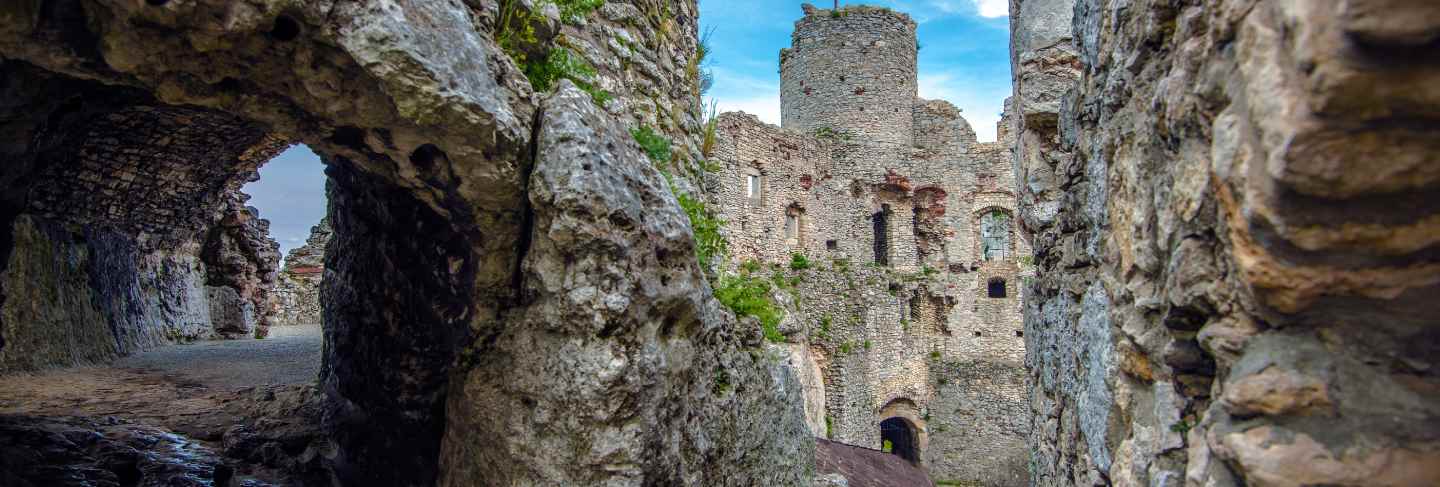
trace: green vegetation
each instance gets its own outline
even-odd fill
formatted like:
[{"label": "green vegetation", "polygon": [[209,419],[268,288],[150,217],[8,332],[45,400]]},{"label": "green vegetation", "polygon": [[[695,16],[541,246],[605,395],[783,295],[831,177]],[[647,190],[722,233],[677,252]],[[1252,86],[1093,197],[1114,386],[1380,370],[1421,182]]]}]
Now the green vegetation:
[{"label": "green vegetation", "polygon": [[630,130],[632,135],[652,162],[663,172],[669,173],[664,167],[671,161],[672,155],[671,140],[657,133],[648,125]]},{"label": "green vegetation", "polygon": [[848,355],[852,350],[853,346],[853,342],[847,341],[840,345],[839,350],[840,355]]},{"label": "green vegetation", "polygon": [[556,4],[560,10],[562,20],[567,23],[574,24],[586,17],[592,12],[605,4],[605,0],[540,0],[539,4],[552,3]]},{"label": "green vegetation", "polygon": [[771,297],[771,285],[767,281],[748,275],[727,275],[721,277],[715,287],[715,296],[724,305],[730,309],[738,316],[752,316],[760,321],[765,338],[771,342],[782,343],[786,338],[779,332],[778,325],[783,317],[784,313]]},{"label": "green vegetation", "polygon": [[1185,420],[1180,421],[1171,425],[1169,429],[1173,432],[1183,435],[1187,434],[1189,430],[1193,429],[1194,425]]},{"label": "green vegetation", "polygon": [[850,260],[847,258],[833,258],[832,261],[832,267],[835,271],[840,272],[849,272],[850,268]]},{"label": "green vegetation", "polygon": [[927,265],[922,267],[922,276],[928,277],[938,273],[939,271]]},{"label": "green vegetation", "polygon": [[868,339],[863,341],[863,345],[862,343],[864,349],[868,350],[872,348],[872,342]]},{"label": "green vegetation", "polygon": [[941,352],[937,349],[938,350],[933,350],[930,354],[930,358],[935,360],[939,360],[941,357]]},{"label": "green vegetation", "polygon": [[882,451],[886,453],[891,453],[893,450],[893,443],[889,440],[882,440]]},{"label": "green vegetation", "polygon": [[536,62],[528,62],[524,64],[523,69],[533,88],[539,92],[549,92],[560,79],[569,79],[580,89],[591,95],[596,104],[602,106],[609,102],[614,97],[608,92],[600,89],[592,83],[596,73],[595,69],[584,60],[565,47],[558,47],[549,51],[545,58]]},{"label": "green vegetation", "polygon": [[[705,119],[703,128],[701,151],[705,157],[709,157],[713,155],[714,150],[717,140],[716,130],[718,122],[718,109],[717,100],[712,100],[709,106],[704,113]],[[718,167],[710,172],[718,171]]]},{"label": "green vegetation", "polygon": [[827,139],[841,141],[847,141],[851,139],[849,135],[829,127],[820,127],[814,130],[815,137],[822,139]]},{"label": "green vegetation", "polygon": [[762,268],[761,264],[757,261],[753,259],[746,259],[739,267],[742,272],[746,274],[752,274],[757,272]]},{"label": "green vegetation", "polygon": [[712,213],[703,202],[686,194],[677,194],[677,200],[689,219],[694,234],[696,255],[701,268],[707,272],[712,268],[712,264],[726,252],[728,244],[720,232],[724,222]]},{"label": "green vegetation", "polygon": [[825,416],[826,434],[826,439],[834,439],[833,424],[833,419],[830,415]]},{"label": "green vegetation", "polygon": [[796,252],[791,254],[791,260],[788,267],[792,270],[797,271],[808,269],[812,266],[811,265],[808,259],[804,254]]},{"label": "green vegetation", "polygon": [[727,371],[723,369],[718,369],[715,374],[712,389],[712,393],[719,395],[727,391],[731,388],[730,379]]}]

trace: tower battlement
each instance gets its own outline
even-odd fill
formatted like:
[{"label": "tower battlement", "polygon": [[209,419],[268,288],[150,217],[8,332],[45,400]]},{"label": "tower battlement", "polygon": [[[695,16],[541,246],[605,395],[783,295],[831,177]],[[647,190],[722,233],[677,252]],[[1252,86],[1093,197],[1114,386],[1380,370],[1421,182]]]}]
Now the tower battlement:
[{"label": "tower battlement", "polygon": [[917,95],[917,53],[916,24],[908,15],[883,8],[860,6],[831,10],[819,9],[807,4],[804,17],[796,22],[791,47],[783,50],[780,57],[782,125],[786,128],[807,133],[829,130],[868,140],[909,145],[913,138],[913,108]]}]

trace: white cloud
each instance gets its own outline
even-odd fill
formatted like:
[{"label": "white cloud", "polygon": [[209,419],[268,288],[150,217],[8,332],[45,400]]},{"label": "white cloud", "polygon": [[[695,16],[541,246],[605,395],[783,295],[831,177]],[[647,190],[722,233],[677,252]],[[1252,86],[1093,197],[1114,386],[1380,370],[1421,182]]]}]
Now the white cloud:
[{"label": "white cloud", "polygon": [[762,121],[779,126],[781,122],[781,115],[779,96],[763,97],[747,98],[716,98],[718,110],[721,113],[736,111],[741,111],[755,115]]},{"label": "white cloud", "polygon": [[922,24],[959,14],[974,14],[988,18],[1008,17],[1009,0],[895,0],[892,5],[897,9],[909,13],[917,22]]},{"label": "white cloud", "polygon": [[971,0],[974,4],[980,16],[990,18],[1005,17],[1009,15],[1009,0]]},{"label": "white cloud", "polygon": [[715,88],[713,93],[719,112],[742,111],[758,116],[764,122],[779,125],[781,121],[778,80],[765,79],[723,68],[714,68]]},{"label": "white cloud", "polygon": [[956,86],[970,86],[974,84],[956,78],[953,74],[941,72],[931,74],[921,73],[918,79],[919,97],[931,100],[945,100],[961,108],[963,117],[970,123],[976,134],[979,141],[995,141],[997,137],[997,126],[1004,108],[1003,103],[1006,93],[992,94],[982,93],[972,89],[960,89]]}]

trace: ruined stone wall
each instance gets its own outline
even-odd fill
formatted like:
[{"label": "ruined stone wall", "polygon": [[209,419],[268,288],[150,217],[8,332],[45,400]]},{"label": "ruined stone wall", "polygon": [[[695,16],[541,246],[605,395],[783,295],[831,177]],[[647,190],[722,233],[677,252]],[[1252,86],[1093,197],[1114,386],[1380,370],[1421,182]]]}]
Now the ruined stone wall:
[{"label": "ruined stone wall", "polygon": [[28,145],[8,145],[18,162],[6,189],[9,233],[16,236],[9,245],[0,326],[0,372],[99,362],[152,346],[228,334],[250,334],[266,325],[260,314],[278,257],[266,232],[269,225],[245,208],[238,187],[254,175],[254,169],[285,146],[263,130],[229,116],[191,108],[163,106],[139,93],[123,92],[93,97],[97,84],[60,80],[14,62],[7,64],[6,85],[15,86],[5,101],[5,121],[18,132],[32,134]]},{"label": "ruined stone wall", "polygon": [[322,309],[320,301],[320,287],[324,274],[324,255],[333,237],[333,230],[327,217],[312,228],[305,244],[292,250],[286,257],[271,296],[268,310],[274,325],[313,325],[322,323]]},{"label": "ruined stone wall", "polygon": [[[730,271],[773,281],[787,314],[778,329],[787,339],[789,360],[805,381],[807,421],[814,434],[850,444],[880,449],[880,422],[893,417],[904,417],[920,436],[922,464],[937,479],[991,484],[1024,481],[1026,416],[1019,280],[1029,274],[1029,247],[1011,225],[1004,227],[1006,251],[986,260],[980,238],[982,217],[998,211],[1013,219],[1016,209],[1008,141],[980,144],[958,108],[947,102],[914,97],[914,24],[903,14],[866,7],[847,8],[836,14],[807,6],[795,33],[795,46],[782,54],[782,110],[786,127],[774,127],[743,113],[722,114],[717,121],[718,142],[711,161],[720,167],[707,180],[730,244]],[[855,93],[856,77],[832,72],[862,60],[868,64],[854,73],[888,81],[884,88]],[[989,280],[1004,279],[1004,297],[989,297]],[[791,268],[796,255],[804,256],[810,268]],[[759,177],[759,194],[751,196],[750,177]],[[888,50],[898,45],[910,50],[905,56]]]},{"label": "ruined stone wall", "polygon": [[1019,0],[1011,8],[1019,139],[1015,158],[1023,226],[1035,246],[1038,275],[1026,292],[1026,346],[1031,386],[1033,470],[1038,485],[1434,485],[1440,478],[1440,399],[1434,369],[1440,269],[1435,265],[1440,99],[1440,61],[1435,56],[1440,7],[1431,2],[1349,0],[1204,2]]},{"label": "ruined stone wall", "polygon": [[807,4],[804,17],[795,23],[791,46],[780,53],[782,126],[805,134],[826,130],[845,133],[854,137],[905,145],[913,141],[911,108],[917,93],[915,22],[905,14],[882,8],[859,6],[833,10],[817,9]]}]

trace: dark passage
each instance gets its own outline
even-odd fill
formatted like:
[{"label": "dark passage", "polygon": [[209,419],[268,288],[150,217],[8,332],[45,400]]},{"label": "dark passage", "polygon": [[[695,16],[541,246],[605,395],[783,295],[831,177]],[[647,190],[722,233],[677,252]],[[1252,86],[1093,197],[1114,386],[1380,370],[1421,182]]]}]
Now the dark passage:
[{"label": "dark passage", "polygon": [[896,417],[884,421],[880,424],[882,443],[889,442],[891,448],[890,452],[912,463],[919,463],[919,453],[915,431],[908,421],[902,418]]},{"label": "dark passage", "polygon": [[873,222],[874,244],[874,262],[880,265],[889,265],[889,258],[888,225],[890,210],[889,205],[883,205],[882,210],[874,214],[872,218]]}]

